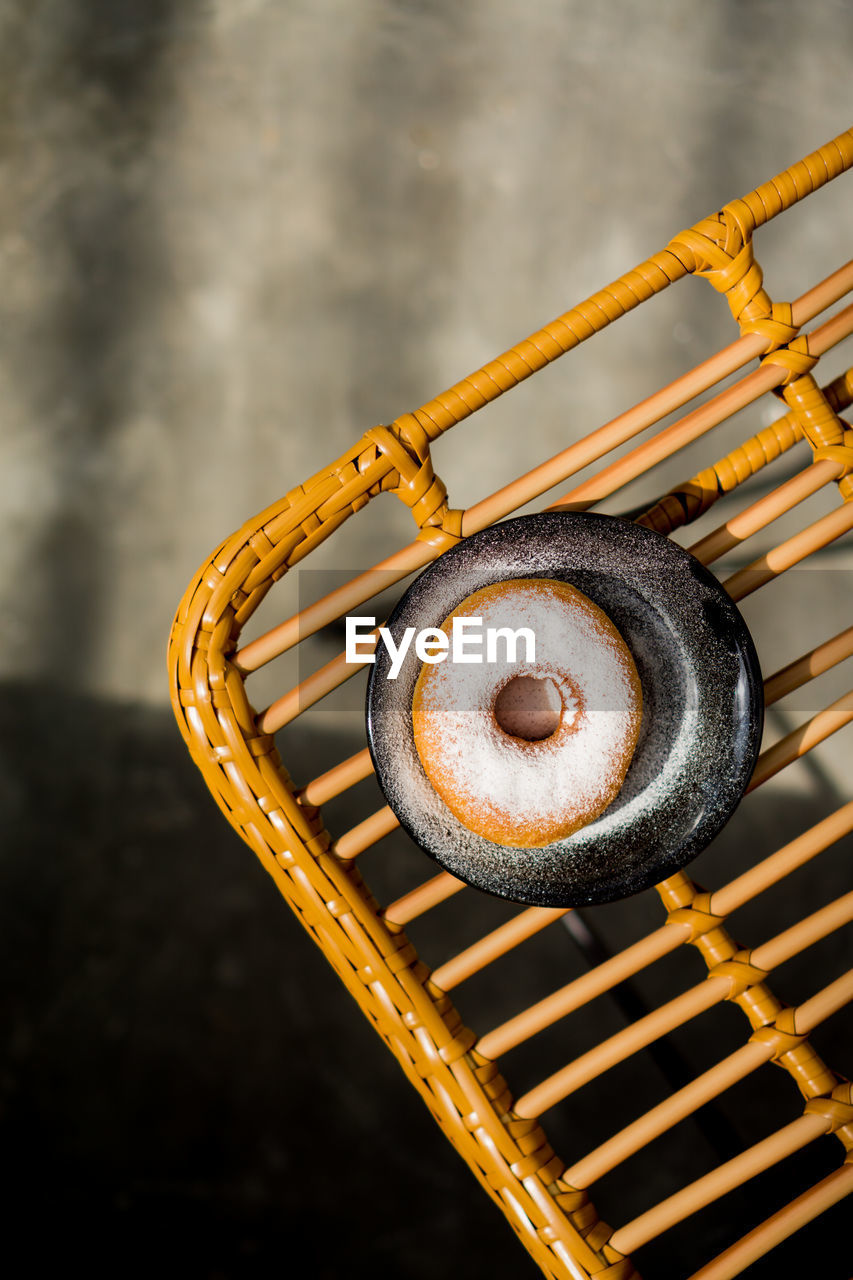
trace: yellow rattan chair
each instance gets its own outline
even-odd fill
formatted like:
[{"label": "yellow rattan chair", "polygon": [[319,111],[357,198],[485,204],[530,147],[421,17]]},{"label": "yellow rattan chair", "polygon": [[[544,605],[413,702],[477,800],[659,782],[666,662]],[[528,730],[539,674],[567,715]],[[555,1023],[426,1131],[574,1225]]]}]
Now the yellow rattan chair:
[{"label": "yellow rattan chair", "polygon": [[[599,467],[553,505],[589,509],[771,392],[784,398],[784,415],[633,516],[643,524],[672,535],[726,497],[728,518],[690,547],[694,555],[711,566],[822,489],[837,496],[829,508],[723,579],[727,592],[739,602],[853,530],[853,432],[840,415],[853,398],[853,369],[827,381],[816,368],[821,357],[853,332],[853,306],[836,307],[853,286],[853,261],[789,303],[770,300],[754,252],[754,234],[764,223],[853,166],[853,129],[761,187],[676,237],[659,253],[421,408],[367,432],[342,456],[229,537],[193,578],[174,623],[169,654],[173,705],[188,747],[225,815],[258,857],[433,1114],[546,1276],[622,1280],[637,1273],[631,1256],[685,1220],[697,1223],[681,1273],[702,1280],[726,1280],[775,1248],[784,1275],[785,1241],[853,1189],[853,1102],[850,1085],[823,1060],[808,1037],[853,998],[853,975],[822,975],[815,965],[811,994],[791,1007],[778,997],[771,971],[835,933],[853,917],[853,893],[837,895],[798,918],[797,872],[853,831],[853,802],[837,808],[767,856],[744,857],[739,873],[706,891],[681,872],[656,887],[663,910],[652,928],[546,994],[495,1026],[481,1025],[474,1006],[459,1014],[449,994],[510,953],[523,968],[525,950],[567,912],[543,908],[521,909],[430,971],[409,939],[427,918],[438,919],[455,894],[477,894],[449,874],[428,874],[393,901],[379,904],[357,868],[359,856],[398,827],[392,811],[382,806],[349,830],[327,829],[323,806],[372,775],[366,748],[313,778],[289,777],[273,736],[354,674],[341,655],[308,675],[259,714],[250,704],[247,682],[262,666],[435,559],[465,536],[498,521],[594,463]],[[452,509],[431,461],[430,446],[443,432],[690,272],[702,276],[727,299],[739,329],[737,340],[675,381],[465,511]],[[784,1067],[797,1115],[613,1228],[596,1209],[599,1182],[627,1161],[655,1161],[649,1145],[771,1063]],[[739,1043],[650,1106],[624,1116],[601,1104],[593,1150],[574,1149],[571,1122],[558,1155],[539,1118],[615,1068],[629,1071],[646,1048],[701,1020],[724,1001],[741,1009]],[[241,648],[240,633],[274,583],[383,491],[403,499],[418,529],[410,543]],[[737,1190],[742,1197],[765,1174],[829,1133],[841,1142],[831,1172],[791,1194],[736,1240],[708,1226],[710,1207]],[[517,1095],[507,1055],[540,1035],[579,1009],[592,1043]],[[763,750],[749,788],[762,786],[853,719],[853,695],[846,694]],[[624,983],[652,973],[677,951],[683,958],[650,1008],[598,1035],[595,1002]],[[772,674],[764,685],[768,707],[853,654],[852,626]],[[734,942],[727,917],[754,903],[763,904],[755,947]],[[797,469],[765,483],[788,451]],[[791,610],[804,575],[789,574]],[[626,451],[621,446],[656,427],[656,432]]]}]

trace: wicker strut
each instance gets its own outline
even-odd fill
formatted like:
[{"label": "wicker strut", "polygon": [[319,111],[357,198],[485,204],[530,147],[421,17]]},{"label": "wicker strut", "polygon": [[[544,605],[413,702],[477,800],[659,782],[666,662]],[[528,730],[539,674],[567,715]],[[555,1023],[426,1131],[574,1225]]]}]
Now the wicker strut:
[{"label": "wicker strut", "polygon": [[[448,995],[456,986],[566,913],[530,908],[429,973],[404,928],[457,892],[475,893],[443,872],[383,908],[374,900],[354,864],[359,854],[398,826],[386,807],[345,833],[327,832],[320,806],[372,773],[366,749],[297,789],[278,756],[273,733],[355,673],[340,655],[258,714],[249,703],[244,682],[262,665],[443,553],[460,539],[497,521],[600,459],[602,467],[555,503],[586,510],[768,392],[784,396],[786,415],[656,502],[638,520],[666,534],[696,519],[717,501],[794,448],[803,456],[800,469],[690,548],[708,565],[825,486],[836,486],[838,505],[724,581],[738,601],[853,529],[853,431],[839,415],[853,401],[853,369],[824,385],[815,368],[821,356],[853,332],[853,305],[811,323],[853,288],[853,261],[790,303],[770,300],[753,252],[754,234],[763,224],[853,165],[853,128],[764,185],[675,237],[665,249],[413,413],[366,431],[347,453],[243,526],[201,566],[180,605],[169,648],[172,701],[186,743],[224,814],[259,858],[457,1149],[547,1277],[620,1280],[637,1275],[629,1256],[642,1245],[818,1137],[833,1132],[841,1144],[839,1168],[697,1271],[692,1280],[727,1280],[853,1190],[853,1099],[850,1085],[821,1060],[808,1041],[809,1033],[853,998],[853,973],[834,980],[796,1008],[785,1007],[769,986],[771,970],[853,919],[853,893],[834,901],[751,950],[740,949],[726,928],[727,917],[853,830],[853,801],[730,882],[706,893],[681,872],[657,886],[665,914],[655,931],[481,1036],[464,1025]],[[741,334],[735,342],[653,395],[465,511],[453,509],[431,463],[430,446],[445,431],[670,284],[692,272],[726,297]],[[784,1066],[805,1101],[800,1117],[614,1231],[599,1219],[588,1190],[603,1174],[768,1061]],[[722,1000],[738,1004],[746,1019],[743,1046],[569,1166],[551,1149],[538,1117],[587,1082]],[[502,1076],[498,1060],[514,1047],[686,943],[697,949],[708,969],[705,979],[603,1041],[516,1099]],[[274,583],[382,491],[395,494],[411,509],[417,529],[413,542],[245,647],[238,647],[241,630]],[[851,692],[762,753],[750,786],[758,787],[853,719]],[[769,678],[765,698],[772,703],[853,653],[853,626]],[[749,370],[614,461],[610,453],[747,365]]]}]

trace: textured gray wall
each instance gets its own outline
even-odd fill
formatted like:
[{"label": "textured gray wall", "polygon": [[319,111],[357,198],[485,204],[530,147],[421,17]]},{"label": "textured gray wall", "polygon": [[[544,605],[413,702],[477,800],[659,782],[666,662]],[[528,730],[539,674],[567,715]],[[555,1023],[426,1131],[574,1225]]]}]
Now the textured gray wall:
[{"label": "textured gray wall", "polygon": [[[3,534],[0,543],[5,675],[59,679],[65,688],[155,703],[164,701],[163,638],[183,586],[206,552],[234,527],[343,450],[365,428],[419,404],[664,244],[670,235],[845,129],[853,10],[844,2],[715,4],[497,0],[493,3],[308,2],[48,0],[0,5],[4,130],[2,221]],[[703,284],[688,282],[667,298],[466,425],[435,453],[455,505],[465,505],[504,481],[521,460],[545,457],[732,335],[728,310]],[[777,253],[763,243],[773,296],[790,297],[835,263],[849,200],[846,190],[815,196],[821,207],[793,217]],[[378,532],[353,521],[346,548],[355,564],[376,553]],[[407,516],[388,498],[382,513],[394,532],[406,529]]]},{"label": "textured gray wall", "polygon": [[[493,1210],[452,1154],[209,800],[186,757],[167,708],[163,654],[171,615],[197,563],[230,531],[342,451],[364,428],[419,404],[660,247],[676,232],[848,127],[853,8],[843,0],[646,0],[470,0],[315,0],[0,0],[0,459],[0,604],[3,749],[0,790],[10,833],[0,866],[2,996],[10,1011],[7,1132],[20,1200],[16,1212],[33,1259],[86,1261],[90,1274],[254,1276],[300,1248],[304,1275],[476,1276],[533,1275]],[[454,506],[466,505],[610,417],[734,336],[728,309],[701,281],[686,281],[461,427],[434,452]],[[759,252],[773,297],[794,297],[848,254],[851,180],[842,179],[763,235]],[[324,569],[363,566],[411,535],[409,514],[387,497],[316,558]],[[761,819],[768,849],[828,800],[837,748],[826,766]],[[319,720],[300,745],[305,761],[325,759],[330,745]],[[449,913],[446,947],[472,936],[472,923]],[[648,1274],[685,1274],[675,1243]],[[296,607],[296,574],[277,594],[273,617]],[[824,1275],[842,1280],[846,1266],[823,1244]],[[815,577],[814,615],[832,596]],[[693,464],[682,459],[662,474],[676,480]],[[499,992],[479,992],[497,1016]],[[734,440],[762,424],[740,421]]]}]

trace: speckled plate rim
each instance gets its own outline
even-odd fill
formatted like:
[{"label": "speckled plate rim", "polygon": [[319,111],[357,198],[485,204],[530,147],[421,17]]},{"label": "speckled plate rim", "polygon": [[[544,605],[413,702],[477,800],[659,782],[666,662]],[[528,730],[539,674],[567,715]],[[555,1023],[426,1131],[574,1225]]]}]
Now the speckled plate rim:
[{"label": "speckled plate rim", "polygon": [[427,568],[406,590],[386,623],[397,640],[406,626],[437,626],[474,589],[502,579],[537,576],[556,578],[576,586],[610,615],[631,649],[643,683],[644,713],[640,739],[620,795],[598,819],[568,838],[537,849],[512,849],[477,836],[460,823],[429,784],[414,747],[410,700],[421,664],[410,651],[395,682],[386,678],[390,659],[381,645],[368,679],[366,710],[368,745],[379,785],[404,830],[439,866],[485,892],[530,905],[575,906],[612,901],[643,890],[686,864],[710,843],[738,806],[755,765],[763,726],[763,690],[757,654],[743,618],[716,578],[689,553],[662,535],[624,520],[595,513],[547,512],[506,521],[469,537]]}]

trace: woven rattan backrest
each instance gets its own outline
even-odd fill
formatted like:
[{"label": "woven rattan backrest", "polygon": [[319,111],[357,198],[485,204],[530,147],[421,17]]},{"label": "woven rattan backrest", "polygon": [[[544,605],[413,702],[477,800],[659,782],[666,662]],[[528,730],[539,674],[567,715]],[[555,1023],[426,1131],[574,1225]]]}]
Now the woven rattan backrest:
[{"label": "woven rattan backrest", "polygon": [[[661,533],[674,534],[726,498],[729,516],[690,548],[709,567],[818,492],[835,495],[828,508],[723,579],[734,600],[745,600],[853,529],[853,432],[840,415],[853,399],[853,371],[822,378],[819,359],[853,332],[853,306],[836,307],[853,285],[853,261],[789,303],[770,299],[754,251],[754,234],[763,224],[853,165],[853,129],[747,196],[675,237],[665,249],[418,410],[366,431],[347,453],[248,523],[201,566],[180,606],[169,651],[173,703],[185,740],[224,814],[256,854],[455,1146],[547,1276],[633,1276],[633,1252],[827,1133],[837,1137],[838,1166],[720,1253],[698,1233],[694,1280],[734,1276],[808,1223],[853,1189],[853,1107],[849,1085],[820,1057],[808,1036],[853,997],[853,976],[814,975],[813,992],[792,1008],[777,995],[772,970],[840,929],[853,915],[853,893],[836,897],[780,929],[770,908],[752,950],[733,940],[726,918],[796,878],[797,871],[853,831],[853,802],[833,811],[757,862],[745,849],[741,872],[707,891],[681,872],[657,886],[662,911],[652,929],[496,1026],[481,1025],[475,1006],[456,1012],[457,989],[511,952],[519,957],[567,912],[543,908],[522,909],[430,970],[410,938],[427,918],[438,919],[456,895],[477,893],[422,859],[421,878],[393,901],[379,903],[358,868],[358,858],[398,827],[385,805],[348,830],[337,830],[323,812],[337,796],[366,783],[372,771],[367,749],[334,761],[314,780],[301,776],[299,757],[282,764],[274,735],[355,674],[340,653],[258,714],[250,702],[251,678],[261,667],[442,554],[462,538],[510,514],[563,481],[568,487],[556,504],[587,510],[771,392],[784,399],[783,414],[721,458],[709,438],[706,467],[633,516]],[[703,276],[728,302],[740,333],[731,345],[635,406],[464,511],[451,508],[429,450],[442,433],[688,273]],[[780,1064],[803,1099],[797,1116],[628,1221],[606,1226],[596,1210],[596,1184],[611,1171],[768,1063]],[[594,1081],[725,1001],[740,1008],[743,1032],[738,1047],[621,1126],[600,1115],[600,1138],[592,1151],[552,1150],[540,1117]],[[273,584],[382,492],[402,498],[416,522],[414,540],[241,648],[241,631]],[[682,967],[675,994],[597,1040],[517,1096],[507,1056],[571,1015],[594,1020],[595,1000],[679,951],[702,968]],[[853,719],[853,694],[846,694],[762,751],[749,790],[763,786]],[[853,627],[847,626],[766,679],[768,707],[853,653]],[[570,477],[598,463],[582,484]],[[656,428],[626,452],[621,446]]]}]

